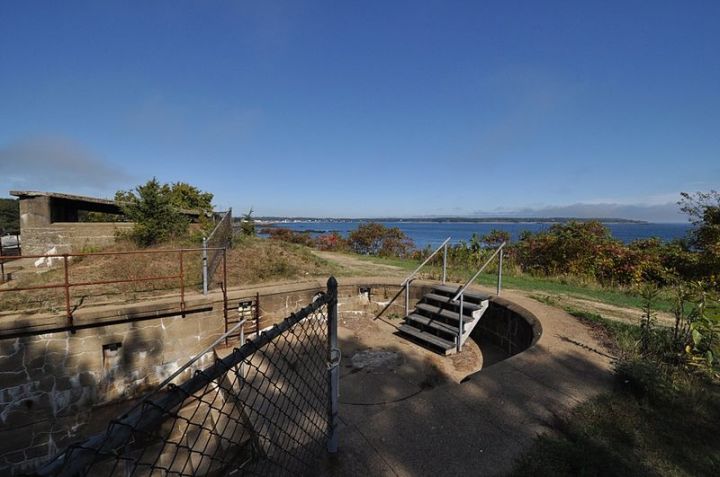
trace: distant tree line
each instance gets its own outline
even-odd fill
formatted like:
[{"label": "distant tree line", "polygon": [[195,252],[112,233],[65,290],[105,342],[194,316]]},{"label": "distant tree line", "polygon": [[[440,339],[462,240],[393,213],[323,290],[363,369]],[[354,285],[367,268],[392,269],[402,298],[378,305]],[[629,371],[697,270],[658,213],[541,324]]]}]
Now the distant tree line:
[{"label": "distant tree line", "polygon": [[0,235],[11,234],[20,234],[20,224],[19,201],[15,199],[0,198]]}]

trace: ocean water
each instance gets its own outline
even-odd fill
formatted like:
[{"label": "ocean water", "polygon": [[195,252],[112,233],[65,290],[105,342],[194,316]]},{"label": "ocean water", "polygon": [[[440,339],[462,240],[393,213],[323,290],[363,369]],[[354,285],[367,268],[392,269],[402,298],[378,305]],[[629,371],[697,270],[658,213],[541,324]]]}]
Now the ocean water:
[{"label": "ocean water", "polygon": [[[481,236],[495,229],[509,232],[515,242],[523,231],[537,232],[548,229],[553,224],[545,223],[450,223],[428,222],[382,222],[387,226],[397,226],[410,237],[418,248],[422,248],[428,245],[436,246],[442,243],[449,236],[454,244],[462,240],[469,241],[474,232]],[[626,243],[638,239],[656,237],[664,241],[669,241],[684,237],[692,227],[689,223],[615,223],[606,225],[614,237]],[[348,221],[346,222],[307,222],[279,223],[274,225],[297,231],[310,231],[313,236],[334,231],[346,236],[350,231],[355,230],[360,223],[359,221]]]}]

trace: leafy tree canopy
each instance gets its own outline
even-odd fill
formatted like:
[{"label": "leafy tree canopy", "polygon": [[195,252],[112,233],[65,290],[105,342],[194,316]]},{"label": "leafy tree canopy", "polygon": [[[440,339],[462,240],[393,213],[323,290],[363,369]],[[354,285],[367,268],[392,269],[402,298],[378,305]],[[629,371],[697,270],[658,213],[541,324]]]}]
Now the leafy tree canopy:
[{"label": "leafy tree canopy", "polygon": [[682,199],[678,202],[682,211],[686,213],[695,227],[690,234],[690,245],[701,254],[700,263],[704,269],[702,273],[706,275],[720,275],[720,193],[714,190],[709,192],[681,193]]},{"label": "leafy tree canopy", "polygon": [[136,224],[130,236],[138,245],[147,246],[158,243],[187,234],[189,220],[178,209],[188,209],[208,211],[212,211],[211,203],[213,195],[186,183],[160,184],[157,179],[153,178],[143,185],[138,186],[132,190],[116,192],[115,199],[123,203],[122,207],[124,215]]},{"label": "leafy tree canopy", "polygon": [[12,199],[0,199],[0,236],[9,233],[13,234],[15,233],[19,233],[20,229],[19,220],[19,204],[18,200]]}]

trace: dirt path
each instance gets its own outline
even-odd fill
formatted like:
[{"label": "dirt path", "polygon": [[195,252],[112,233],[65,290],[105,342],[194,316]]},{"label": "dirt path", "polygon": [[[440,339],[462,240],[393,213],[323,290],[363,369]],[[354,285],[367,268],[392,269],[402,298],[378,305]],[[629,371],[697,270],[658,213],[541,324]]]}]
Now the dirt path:
[{"label": "dirt path", "polygon": [[313,254],[332,263],[340,269],[341,273],[345,275],[366,276],[395,276],[402,277],[407,275],[407,271],[400,267],[392,265],[374,263],[346,254],[324,251],[312,250]]},{"label": "dirt path", "polygon": [[[563,294],[540,292],[524,291],[514,290],[523,295],[557,307],[566,309],[571,308],[586,312],[597,314],[605,318],[613,320],[637,325],[640,321],[642,313],[639,308],[634,308],[622,307],[594,300],[576,297]],[[674,326],[674,317],[671,313],[656,311],[657,323],[664,326]]]}]

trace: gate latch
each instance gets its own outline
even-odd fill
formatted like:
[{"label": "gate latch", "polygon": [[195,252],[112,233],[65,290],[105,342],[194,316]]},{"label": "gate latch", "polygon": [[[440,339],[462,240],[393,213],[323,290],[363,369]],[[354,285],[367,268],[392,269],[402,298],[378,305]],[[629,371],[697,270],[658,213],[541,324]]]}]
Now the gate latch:
[{"label": "gate latch", "polygon": [[341,353],[339,349],[340,348],[332,348],[330,351],[330,360],[327,364],[327,369],[328,371],[333,369],[339,366],[341,361]]}]

